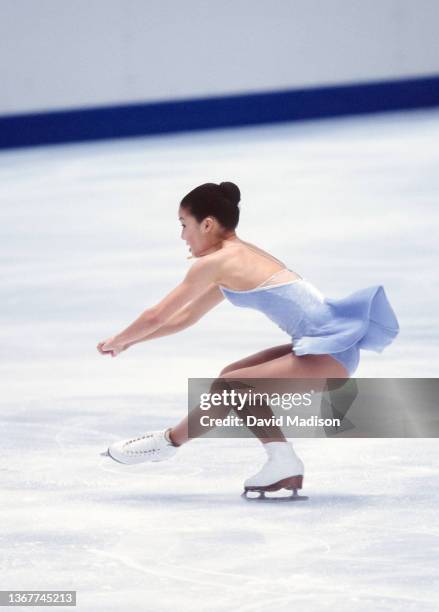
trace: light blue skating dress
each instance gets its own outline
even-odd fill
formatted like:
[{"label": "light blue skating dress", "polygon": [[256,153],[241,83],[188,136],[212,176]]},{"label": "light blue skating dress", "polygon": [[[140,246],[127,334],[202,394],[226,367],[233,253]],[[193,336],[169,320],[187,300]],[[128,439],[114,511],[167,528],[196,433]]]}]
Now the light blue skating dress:
[{"label": "light blue skating dress", "polygon": [[300,356],[310,354],[329,354],[343,364],[351,377],[358,367],[361,349],[365,349],[380,352],[393,341],[399,331],[399,325],[395,314],[381,285],[373,286],[358,290],[342,299],[331,299],[326,297],[309,281],[303,278],[297,280],[264,286],[244,291],[236,291],[223,286],[219,286],[225,298],[238,307],[252,308],[262,312],[291,337],[294,354]]}]

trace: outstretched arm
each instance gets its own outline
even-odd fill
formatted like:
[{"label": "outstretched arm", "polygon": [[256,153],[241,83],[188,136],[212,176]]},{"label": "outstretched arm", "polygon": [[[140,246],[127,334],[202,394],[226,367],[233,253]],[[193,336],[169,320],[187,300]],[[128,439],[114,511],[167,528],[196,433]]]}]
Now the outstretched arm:
[{"label": "outstretched arm", "polygon": [[175,314],[159,328],[153,332],[148,334],[140,339],[130,343],[127,347],[132,345],[138,343],[177,333],[189,327],[194,324],[199,320],[208,312],[225,299],[225,298],[216,284],[212,284],[203,294],[185,306]]},{"label": "outstretched arm", "polygon": [[120,352],[126,345],[138,342],[155,332],[187,305],[201,296],[216,280],[218,264],[212,258],[206,257],[193,264],[183,281],[161,301],[155,306],[144,311],[130,326],[101,346],[103,352],[111,351]]}]

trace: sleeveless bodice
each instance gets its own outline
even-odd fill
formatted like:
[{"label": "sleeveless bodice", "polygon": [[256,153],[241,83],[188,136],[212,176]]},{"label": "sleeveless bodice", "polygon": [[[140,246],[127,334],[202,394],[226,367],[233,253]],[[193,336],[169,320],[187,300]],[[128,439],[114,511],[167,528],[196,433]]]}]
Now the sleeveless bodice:
[{"label": "sleeveless bodice", "polygon": [[330,312],[322,294],[314,286],[304,279],[300,279],[286,283],[258,288],[247,291],[236,291],[221,287],[220,288],[227,299],[235,306],[254,309],[262,312],[284,331],[292,337],[299,336],[301,332],[328,320],[330,316]]},{"label": "sleeveless bodice", "polygon": [[226,299],[236,306],[255,309],[263,313],[292,338],[293,350],[296,355],[313,354],[327,354],[340,353],[352,347],[368,349],[379,352],[394,339],[399,330],[398,322],[382,286],[374,286],[359,290],[344,298],[336,300],[327,298],[311,283],[305,279],[281,283],[277,285],[261,286],[245,291],[237,291],[219,286]]}]

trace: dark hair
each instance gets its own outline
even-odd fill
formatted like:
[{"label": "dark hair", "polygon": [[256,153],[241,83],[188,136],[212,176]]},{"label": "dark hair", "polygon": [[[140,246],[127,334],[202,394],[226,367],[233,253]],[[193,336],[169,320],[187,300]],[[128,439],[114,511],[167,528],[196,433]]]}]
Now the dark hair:
[{"label": "dark hair", "polygon": [[199,223],[208,216],[214,216],[223,227],[229,230],[234,230],[238,224],[239,220],[240,210],[238,205],[240,201],[240,191],[237,185],[231,182],[223,182],[218,185],[214,183],[205,183],[195,188],[186,195],[181,201],[180,206],[188,210],[189,212]]}]

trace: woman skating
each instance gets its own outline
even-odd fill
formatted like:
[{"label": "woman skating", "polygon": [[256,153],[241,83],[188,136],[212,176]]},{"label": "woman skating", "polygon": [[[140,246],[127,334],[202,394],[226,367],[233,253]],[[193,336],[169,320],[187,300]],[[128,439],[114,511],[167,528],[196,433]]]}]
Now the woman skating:
[{"label": "woman skating", "polygon": [[[180,203],[178,214],[182,227],[182,235],[196,260],[181,283],[160,302],[150,307],[124,331],[98,344],[98,351],[115,356],[135,343],[175,333],[192,325],[225,298],[237,306],[259,309],[290,336],[292,342],[263,350],[225,367],[216,378],[219,385],[227,379],[268,378],[305,379],[349,378],[358,367],[361,348],[379,352],[394,339],[400,328],[382,286],[375,286],[357,291],[343,299],[336,300],[325,298],[317,288],[265,251],[240,239],[235,232],[239,219],[240,190],[233,182],[219,184],[207,183],[199,186],[186,195]],[[109,456],[123,464],[165,460],[177,452],[177,448],[189,440],[188,421],[197,418],[198,406],[178,424],[162,432],[151,432],[113,444],[108,449]],[[279,430],[276,437],[261,438],[269,459],[260,471],[244,483],[245,490],[301,489],[303,478],[303,463]]]}]

